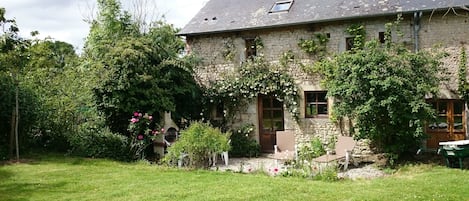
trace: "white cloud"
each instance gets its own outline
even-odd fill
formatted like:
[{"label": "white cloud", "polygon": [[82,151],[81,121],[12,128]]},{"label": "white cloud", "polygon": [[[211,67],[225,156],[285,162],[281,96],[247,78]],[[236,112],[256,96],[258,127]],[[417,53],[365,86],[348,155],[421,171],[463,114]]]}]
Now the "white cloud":
[{"label": "white cloud", "polygon": [[[39,31],[39,37],[44,38],[49,36],[54,39],[67,42],[73,44],[78,50],[82,48],[85,39],[89,31],[89,25],[83,20],[90,17],[90,7],[96,11],[95,0],[1,0],[0,7],[6,7],[6,15],[8,19],[15,18],[23,36],[29,36],[31,31]],[[156,4],[158,15],[164,14],[167,22],[175,25],[176,27],[181,28],[197,13],[208,0],[149,0]],[[129,8],[132,0],[122,0],[124,7]]]}]

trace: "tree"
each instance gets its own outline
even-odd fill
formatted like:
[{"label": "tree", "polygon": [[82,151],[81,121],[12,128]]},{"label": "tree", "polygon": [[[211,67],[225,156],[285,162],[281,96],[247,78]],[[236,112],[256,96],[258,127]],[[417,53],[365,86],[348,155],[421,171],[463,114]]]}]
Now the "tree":
[{"label": "tree", "polygon": [[133,21],[130,14],[122,10],[119,2],[114,0],[99,0],[98,5],[98,16],[91,24],[91,29],[85,47],[85,60],[89,68],[96,69],[99,81],[94,89],[97,107],[105,116],[107,123],[113,132],[127,133],[128,116],[135,111],[153,114],[156,122],[160,121],[162,112],[171,111],[189,118],[187,107],[198,102],[197,94],[201,94],[192,75],[191,59],[178,57],[185,46],[183,41],[175,35],[177,31],[174,27],[163,22],[154,22],[147,32],[141,32],[139,27],[142,23]]},{"label": "tree", "polygon": [[358,138],[364,138],[371,139],[381,151],[397,156],[409,150],[417,147],[424,135],[424,121],[432,118],[434,113],[429,104],[426,103],[425,96],[437,93],[440,80],[438,74],[440,66],[439,57],[435,54],[423,51],[412,52],[400,45],[391,42],[390,33],[390,24],[386,36],[386,44],[382,45],[375,41],[366,42],[363,48],[359,48],[339,54],[328,60],[323,60],[316,63],[313,71],[322,73],[324,79],[323,83],[327,89],[329,97],[333,97],[336,101],[333,107],[333,115],[337,118],[347,117],[354,120]]},{"label": "tree", "polygon": [[[0,63],[1,69],[10,74],[13,80],[15,87],[15,105],[12,114],[11,124],[10,145],[10,157],[12,154],[13,150],[16,150],[16,160],[19,161],[19,138],[18,134],[19,120],[19,95],[20,91],[19,86],[19,76],[20,72],[25,65],[29,58],[28,51],[29,46],[31,45],[31,41],[23,38],[19,36],[19,30],[14,20],[6,19],[5,14],[6,10],[4,8],[0,8],[0,25],[2,28],[2,33],[0,43]],[[12,147],[14,143],[15,147]]]},{"label": "tree", "polygon": [[70,147],[68,141],[68,136],[77,134],[79,126],[86,120],[91,120],[89,112],[93,107],[92,86],[94,78],[85,70],[82,69],[79,63],[79,59],[74,50],[72,45],[61,41],[43,40],[34,40],[34,44],[31,46],[29,51],[30,59],[27,65],[28,70],[24,72],[22,82],[24,86],[33,89],[39,100],[38,109],[40,113],[39,118],[35,125],[35,129],[31,133],[36,146],[57,151],[67,151]]}]

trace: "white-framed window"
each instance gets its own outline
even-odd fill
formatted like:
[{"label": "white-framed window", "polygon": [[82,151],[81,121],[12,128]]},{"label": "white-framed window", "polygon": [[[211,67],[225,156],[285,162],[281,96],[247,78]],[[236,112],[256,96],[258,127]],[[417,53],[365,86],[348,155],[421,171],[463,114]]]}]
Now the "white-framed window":
[{"label": "white-framed window", "polygon": [[270,13],[281,12],[285,11],[289,11],[293,3],[293,0],[288,0],[290,1],[279,1],[275,2],[270,11]]}]

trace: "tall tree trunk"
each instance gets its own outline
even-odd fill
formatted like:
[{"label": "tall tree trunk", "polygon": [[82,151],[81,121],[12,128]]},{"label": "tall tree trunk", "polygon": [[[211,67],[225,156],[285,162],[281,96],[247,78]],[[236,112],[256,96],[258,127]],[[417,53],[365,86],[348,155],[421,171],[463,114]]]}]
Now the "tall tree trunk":
[{"label": "tall tree trunk", "polygon": [[16,161],[19,162],[19,139],[18,132],[19,114],[19,91],[18,80],[16,80],[16,86],[15,103],[15,131],[16,149]]},{"label": "tall tree trunk", "polygon": [[15,119],[16,121],[15,112],[15,108],[12,109],[10,132],[10,136],[9,151],[9,158],[13,158],[14,156],[15,138],[15,124],[16,126]]}]

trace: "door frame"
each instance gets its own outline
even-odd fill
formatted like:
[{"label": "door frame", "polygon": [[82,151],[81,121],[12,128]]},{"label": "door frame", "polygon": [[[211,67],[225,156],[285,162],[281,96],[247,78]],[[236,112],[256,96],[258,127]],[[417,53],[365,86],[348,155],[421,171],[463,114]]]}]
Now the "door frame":
[{"label": "door frame", "polygon": [[[274,96],[270,95],[259,95],[258,98],[258,117],[259,139],[259,143],[261,146],[261,152],[266,153],[270,153],[274,152],[274,146],[272,146],[276,144],[276,131],[283,131],[285,127],[284,122],[285,124],[285,118],[284,111],[283,102],[276,99]],[[265,132],[264,123],[264,114],[265,110],[271,112],[271,116],[273,116],[273,112],[276,111],[281,111],[281,129],[274,130],[272,126],[270,130],[270,131]],[[268,107],[264,107],[264,99],[267,98],[270,100],[270,106]],[[281,106],[282,107],[274,107],[274,102],[272,101],[278,101]],[[272,123],[273,122],[273,118],[271,118]],[[270,124],[273,125],[273,123]]]}]

